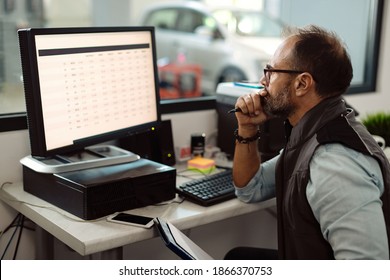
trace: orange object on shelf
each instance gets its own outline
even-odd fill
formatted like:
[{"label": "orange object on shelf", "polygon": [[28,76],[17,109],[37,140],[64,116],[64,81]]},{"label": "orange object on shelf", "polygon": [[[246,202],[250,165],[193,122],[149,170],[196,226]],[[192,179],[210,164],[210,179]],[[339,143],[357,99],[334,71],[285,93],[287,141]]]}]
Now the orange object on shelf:
[{"label": "orange object on shelf", "polygon": [[200,86],[201,80],[201,69],[199,65],[193,64],[169,64],[158,67],[159,71],[160,87],[160,99],[169,99],[184,98],[197,97],[202,95]]}]

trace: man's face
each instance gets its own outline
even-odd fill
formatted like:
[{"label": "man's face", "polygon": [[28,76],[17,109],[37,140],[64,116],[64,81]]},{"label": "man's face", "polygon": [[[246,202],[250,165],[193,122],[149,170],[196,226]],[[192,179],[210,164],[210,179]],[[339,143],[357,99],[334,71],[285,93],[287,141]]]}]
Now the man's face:
[{"label": "man's face", "polygon": [[288,118],[290,116],[294,113],[296,107],[293,99],[294,93],[293,81],[295,80],[296,74],[283,72],[273,72],[272,70],[278,69],[287,70],[291,70],[291,66],[288,65],[290,51],[293,46],[294,40],[291,38],[285,40],[276,51],[269,65],[267,65],[268,71],[261,80],[261,82],[264,86],[263,92],[261,94],[261,103],[265,112],[268,116]]},{"label": "man's face", "polygon": [[267,95],[260,97],[263,108],[267,115],[271,117],[278,117],[287,118],[293,114],[295,110],[294,102],[293,104],[291,95],[292,96],[290,84],[291,82],[284,82],[284,87],[272,90],[265,88]]}]

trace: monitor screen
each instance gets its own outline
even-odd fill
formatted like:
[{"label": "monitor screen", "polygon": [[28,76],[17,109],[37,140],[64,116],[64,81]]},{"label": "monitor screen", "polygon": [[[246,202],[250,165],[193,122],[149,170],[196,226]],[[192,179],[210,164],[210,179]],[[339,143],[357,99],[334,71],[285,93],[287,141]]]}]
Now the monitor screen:
[{"label": "monitor screen", "polygon": [[45,157],[78,151],[88,146],[119,138],[152,128],[160,121],[158,79],[154,31],[153,27],[95,27],[93,28],[39,28],[23,29],[18,31],[23,72],[27,114],[32,156]]}]

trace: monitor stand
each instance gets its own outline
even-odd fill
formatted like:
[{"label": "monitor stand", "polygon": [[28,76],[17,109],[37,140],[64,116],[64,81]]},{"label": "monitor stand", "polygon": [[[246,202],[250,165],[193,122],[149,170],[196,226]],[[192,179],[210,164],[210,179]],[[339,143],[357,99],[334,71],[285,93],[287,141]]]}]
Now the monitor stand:
[{"label": "monitor stand", "polygon": [[112,165],[131,162],[138,160],[141,157],[131,152],[111,145],[98,145],[85,148],[84,150],[73,154],[60,155],[56,155],[49,158],[38,158],[30,155],[23,158],[20,161],[23,165],[39,173],[60,173],[79,170]]}]

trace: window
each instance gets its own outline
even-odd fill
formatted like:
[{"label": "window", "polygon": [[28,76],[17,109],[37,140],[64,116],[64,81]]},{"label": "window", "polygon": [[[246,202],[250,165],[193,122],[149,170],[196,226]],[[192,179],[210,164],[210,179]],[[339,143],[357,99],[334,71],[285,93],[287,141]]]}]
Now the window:
[{"label": "window", "polygon": [[376,76],[381,26],[382,22],[383,0],[333,0],[321,1],[299,0],[284,0],[280,1],[280,5],[276,7],[270,0],[266,0],[268,5],[267,10],[277,16],[283,21],[296,26],[302,26],[313,23],[335,31],[344,40],[348,47],[354,71],[354,76],[349,89],[348,94],[375,91],[376,83]]},{"label": "window", "polygon": [[[384,0],[334,0],[322,1],[300,0],[252,0],[251,10],[256,10],[263,15],[262,19],[246,18],[242,12],[221,12],[216,19],[210,9],[202,7],[201,1],[181,1],[175,6],[170,6],[162,1],[134,1],[130,0],[114,1],[102,1],[84,0],[72,1],[50,0],[14,0],[12,1],[3,1],[0,7],[0,132],[26,128],[25,106],[16,29],[29,26],[42,27],[79,26],[141,24],[141,14],[145,7],[152,2],[161,2],[159,11],[150,15],[147,24],[156,26],[156,36],[158,40],[157,29],[164,32],[161,37],[167,39],[167,46],[162,40],[160,45],[166,49],[157,50],[157,55],[172,61],[177,58],[179,52],[186,55],[187,62],[200,64],[203,73],[201,85],[203,96],[186,100],[182,99],[162,100],[162,113],[212,108],[215,103],[215,89],[218,82],[239,79],[258,80],[262,68],[268,61],[278,43],[269,45],[261,44],[264,48],[262,55],[244,50],[240,56],[226,52],[238,49],[230,46],[232,32],[237,33],[233,36],[241,43],[249,39],[251,33],[257,33],[256,29],[266,33],[261,35],[274,38],[274,30],[278,32],[281,22],[300,26],[313,23],[335,30],[347,43],[352,59],[354,70],[354,79],[348,94],[375,91],[377,65]],[[179,10],[191,13],[181,17]],[[176,31],[177,27],[184,28],[186,32]],[[248,7],[249,0],[244,3],[243,9]],[[237,3],[242,2],[230,0],[225,2]],[[123,12],[125,6],[129,13]],[[189,51],[190,46],[195,52]],[[179,44],[178,37],[183,44]],[[268,44],[271,40],[264,40]],[[181,37],[176,36],[181,32]]]},{"label": "window", "polygon": [[203,25],[203,15],[197,12],[192,11],[182,9],[184,10],[181,10],[179,19],[177,23],[177,30],[184,32],[194,33],[195,29],[198,27]]},{"label": "window", "polygon": [[284,25],[281,21],[271,18],[264,13],[260,13],[257,11],[229,11],[225,9],[215,10],[213,14],[220,22],[228,28],[229,32],[238,34],[244,36],[280,37],[281,32],[284,26]]},{"label": "window", "polygon": [[159,12],[154,12],[149,15],[145,21],[145,25],[150,25],[163,29],[167,29],[174,30],[175,28],[178,13],[173,9],[165,9],[161,10],[157,11]]}]

